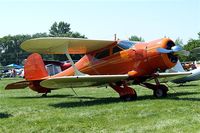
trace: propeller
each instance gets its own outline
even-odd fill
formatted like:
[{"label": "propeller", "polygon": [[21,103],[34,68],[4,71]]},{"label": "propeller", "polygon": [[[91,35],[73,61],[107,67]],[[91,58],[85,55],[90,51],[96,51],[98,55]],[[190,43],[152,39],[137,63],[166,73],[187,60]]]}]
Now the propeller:
[{"label": "propeller", "polygon": [[183,49],[179,46],[174,46],[172,47],[170,48],[172,49],[159,48],[157,50],[158,52],[163,53],[174,53],[182,50]]},{"label": "propeller", "polygon": [[200,55],[200,47],[197,47],[191,50],[191,55],[194,57],[198,57],[199,59]]},{"label": "propeller", "polygon": [[180,50],[182,51],[177,52],[177,54],[180,54],[185,56],[189,56],[190,54],[190,52],[185,50]]},{"label": "propeller", "polygon": [[172,53],[181,54],[187,56],[189,56],[190,52],[185,50],[183,50],[181,46],[176,46],[178,45],[171,47],[171,49],[159,48],[157,48],[157,51],[161,53]]}]

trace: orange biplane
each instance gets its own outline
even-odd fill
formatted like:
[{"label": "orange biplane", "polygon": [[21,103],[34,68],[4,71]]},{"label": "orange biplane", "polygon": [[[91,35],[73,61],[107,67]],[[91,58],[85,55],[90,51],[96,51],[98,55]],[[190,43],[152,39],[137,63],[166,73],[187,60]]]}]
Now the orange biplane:
[{"label": "orange biplane", "polygon": [[[175,45],[173,41],[167,38],[157,40],[146,43],[144,42],[137,42],[118,40],[119,41],[99,40],[95,40],[71,38],[54,38],[49,37],[47,38],[40,38],[28,40],[21,44],[22,49],[28,52],[34,52],[27,59],[24,66],[25,72],[25,79],[26,80],[6,85],[6,89],[18,89],[27,87],[39,93],[44,93],[44,96],[52,90],[60,88],[68,88],[83,87],[103,85],[107,84],[117,92],[122,99],[127,100],[133,100],[137,98],[137,95],[135,90],[128,86],[130,84],[137,84],[153,90],[154,97],[163,97],[167,95],[168,88],[159,82],[159,78],[171,78],[173,77],[189,75],[190,73],[186,72],[172,73],[164,73],[165,70],[174,67],[178,60],[177,53],[181,51],[180,47]],[[40,54],[66,54],[72,67],[66,67],[62,64],[57,66],[62,68],[60,72],[54,75],[49,75],[44,62]],[[81,59],[74,64],[73,60],[71,58],[70,54],[86,54]],[[155,84],[150,83],[148,82],[153,79],[155,80]]]}]

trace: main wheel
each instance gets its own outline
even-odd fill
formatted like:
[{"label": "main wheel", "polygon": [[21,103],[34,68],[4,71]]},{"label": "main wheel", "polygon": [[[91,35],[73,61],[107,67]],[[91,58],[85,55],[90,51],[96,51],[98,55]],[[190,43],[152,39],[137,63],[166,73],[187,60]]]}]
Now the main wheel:
[{"label": "main wheel", "polygon": [[127,101],[132,101],[137,99],[137,94],[135,90],[133,88],[132,91],[133,89],[133,94],[128,94],[120,97],[122,100]]},{"label": "main wheel", "polygon": [[153,95],[158,98],[164,97],[168,96],[167,95],[168,88],[164,85],[160,85],[157,87],[158,88],[153,91]]}]

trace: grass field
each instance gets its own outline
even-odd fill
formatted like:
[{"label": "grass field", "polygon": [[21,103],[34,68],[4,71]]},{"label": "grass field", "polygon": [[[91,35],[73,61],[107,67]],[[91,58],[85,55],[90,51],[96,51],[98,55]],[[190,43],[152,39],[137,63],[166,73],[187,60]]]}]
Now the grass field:
[{"label": "grass field", "polygon": [[40,132],[44,133],[71,132],[135,132],[153,132],[164,133],[175,132],[173,133],[182,132],[200,132],[200,85],[199,81],[188,83],[184,86],[179,87],[174,84],[168,84],[174,89],[170,89],[168,97],[161,99],[157,99],[152,96],[152,91],[138,86],[132,86],[137,89],[138,97],[137,101],[127,102],[123,102],[118,99],[118,94],[114,92],[111,88],[80,88],[74,89],[78,95],[77,97],[71,89],[62,89],[54,91],[45,98],[39,97],[42,96],[28,89],[21,90],[5,91],[4,89],[5,85],[16,80],[6,79],[8,80],[0,80],[0,133],[18,133],[16,132],[25,133],[36,133]]}]

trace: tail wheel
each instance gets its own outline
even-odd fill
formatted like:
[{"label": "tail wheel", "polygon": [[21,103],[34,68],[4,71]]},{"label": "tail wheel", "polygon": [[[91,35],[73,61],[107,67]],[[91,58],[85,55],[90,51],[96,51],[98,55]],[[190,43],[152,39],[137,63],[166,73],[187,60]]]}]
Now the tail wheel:
[{"label": "tail wheel", "polygon": [[153,91],[153,95],[158,98],[164,97],[168,96],[167,95],[168,88],[164,85],[160,85],[157,87],[158,88]]},{"label": "tail wheel", "polygon": [[45,94],[42,94],[42,97],[47,97],[47,93],[43,93]]}]

